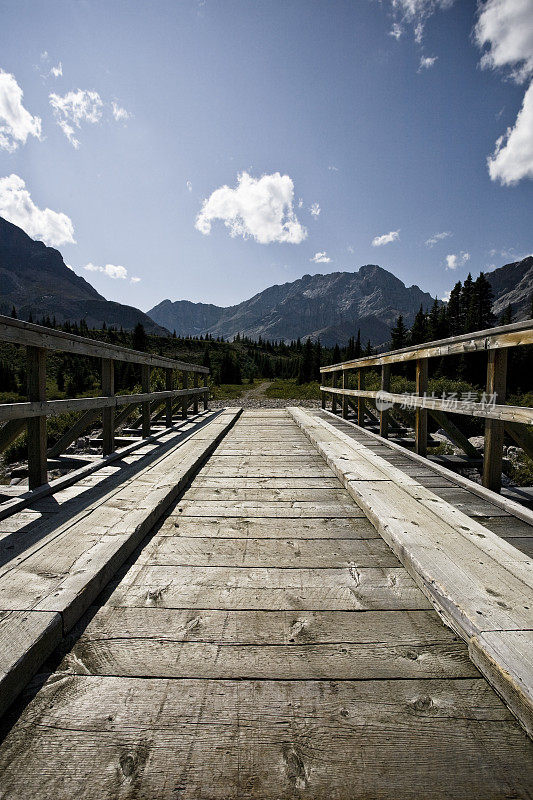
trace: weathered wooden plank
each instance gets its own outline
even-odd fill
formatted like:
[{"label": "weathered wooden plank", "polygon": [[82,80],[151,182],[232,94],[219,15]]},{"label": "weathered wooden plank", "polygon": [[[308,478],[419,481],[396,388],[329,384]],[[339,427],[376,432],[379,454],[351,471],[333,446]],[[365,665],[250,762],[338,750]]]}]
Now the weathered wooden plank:
[{"label": "weathered wooden plank", "polygon": [[375,529],[365,516],[353,518],[304,518],[280,519],[264,517],[256,518],[183,517],[177,513],[172,513],[161,525],[158,534],[172,536],[178,535],[189,536],[231,538],[263,538],[274,539],[278,538],[305,539],[325,538],[325,531],[331,540],[348,538],[359,539],[380,538]]},{"label": "weathered wooden plank", "polygon": [[472,659],[489,681],[504,698],[527,732],[533,739],[533,630],[526,631],[488,631],[472,639],[469,646],[469,651]]},{"label": "weathered wooden plank", "polygon": [[[212,489],[221,488],[232,489],[236,488],[249,489],[265,489],[269,488],[276,489],[334,489],[342,488],[337,478],[330,472],[330,476],[310,477],[245,477],[206,475],[200,475],[196,476],[193,484],[194,488]],[[437,485],[454,485],[437,477],[441,482]]]},{"label": "weathered wooden plank", "polygon": [[413,610],[430,608],[429,603],[403,568],[365,568],[308,570],[304,569],[288,569],[196,567],[152,567],[148,566],[131,569],[108,601],[109,605],[137,607],[228,609],[266,609],[280,610],[291,609],[322,610]]},{"label": "weathered wooden plank", "polygon": [[201,502],[182,500],[178,507],[178,511],[183,518],[190,517],[256,517],[261,518],[268,517],[281,519],[288,518],[323,518],[327,517],[338,518],[345,517],[352,518],[365,516],[363,512],[353,503],[337,501],[328,502],[312,501],[292,501],[267,502],[241,501],[205,501]]},{"label": "weathered wooden plank", "polygon": [[533,772],[529,743],[504,706],[482,679],[403,681],[223,681],[146,679],[80,676],[67,676],[47,682],[7,736],[0,752],[3,791],[7,797],[40,800],[64,796],[93,800],[96,786],[100,797],[175,798],[178,790],[183,798],[208,797],[212,800],[255,796],[267,800],[303,796],[344,800],[356,796],[405,799],[415,796],[436,800],[464,800],[465,796],[495,800],[507,796],[529,798]]},{"label": "weathered wooden plank", "polygon": [[183,501],[198,501],[202,503],[206,501],[252,501],[262,505],[264,501],[271,503],[280,501],[287,502],[311,502],[318,504],[338,501],[342,503],[344,508],[347,504],[353,507],[353,502],[344,488],[338,484],[332,488],[317,487],[313,488],[304,487],[290,488],[264,487],[253,488],[237,487],[230,488],[216,487],[209,488],[197,487],[196,482],[191,488],[187,489],[183,496]]},{"label": "weathered wooden plank", "polygon": [[441,624],[432,612],[393,612],[395,624],[391,625],[391,612],[335,612],[187,611],[150,608],[105,608],[94,617],[59,667],[59,671],[74,674],[220,679],[259,679],[338,680],[400,678],[457,678],[478,677],[477,671],[470,661],[466,646]]},{"label": "weathered wooden plank", "polygon": [[331,540],[324,529],[324,539],[293,539],[241,538],[230,539],[189,537],[183,536],[157,536],[146,546],[137,560],[137,564],[172,566],[195,566],[283,568],[299,567],[308,569],[366,567],[397,567],[400,563],[382,539],[341,539]]},{"label": "weathered wooden plank", "polygon": [[52,652],[60,642],[62,629],[60,614],[50,613],[19,611],[0,611],[0,716],[4,713],[25,685],[31,678],[43,662]]}]

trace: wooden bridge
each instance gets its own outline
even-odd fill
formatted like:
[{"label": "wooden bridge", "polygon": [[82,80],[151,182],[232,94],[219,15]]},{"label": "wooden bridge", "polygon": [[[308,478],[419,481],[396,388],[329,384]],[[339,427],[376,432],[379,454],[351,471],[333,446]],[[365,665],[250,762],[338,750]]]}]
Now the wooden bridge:
[{"label": "wooden bridge", "polygon": [[[14,435],[15,421],[28,427],[30,490],[5,486],[0,512],[0,708],[3,713],[0,750],[0,799],[7,800],[233,798],[334,800],[398,798],[533,798],[533,612],[533,513],[526,507],[422,457],[425,405],[415,400],[417,455],[365,428],[370,416],[392,431],[391,408],[371,413],[371,390],[349,388],[349,372],[370,365],[361,361],[325,368],[345,385],[324,387],[324,398],[340,399],[341,415],[325,409],[198,409],[206,387],[189,386],[183,375],[204,376],[202,368],[109,346],[1,318],[0,336],[29,347],[29,403],[0,405],[4,439]],[[63,408],[59,403],[75,404],[85,414],[103,409],[103,455],[47,484],[45,470],[70,456],[46,453],[44,417]],[[33,350],[65,349],[102,358],[102,397],[48,402],[44,392],[45,356]],[[113,395],[112,362],[123,359],[143,364],[143,395]],[[142,403],[140,436],[116,450],[117,407]],[[488,409],[490,452],[509,412],[517,425],[531,420],[530,411],[495,402]],[[485,335],[490,374],[505,342],[492,349],[490,336],[514,335],[515,344],[532,342],[532,323]],[[149,369],[167,369],[165,392],[150,392]],[[403,353],[382,355],[382,367],[405,358]],[[353,397],[360,426],[348,419]],[[425,402],[422,378],[416,395]],[[174,389],[176,370],[184,385]],[[472,349],[483,349],[476,333]]]}]

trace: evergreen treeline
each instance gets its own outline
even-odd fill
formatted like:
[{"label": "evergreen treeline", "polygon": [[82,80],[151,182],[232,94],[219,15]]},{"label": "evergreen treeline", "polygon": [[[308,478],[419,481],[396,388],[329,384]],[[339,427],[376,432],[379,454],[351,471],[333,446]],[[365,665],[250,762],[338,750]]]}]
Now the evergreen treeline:
[{"label": "evergreen treeline", "polygon": [[[132,332],[104,324],[101,329],[89,329],[85,321],[59,323],[52,317],[47,316],[40,319],[28,319],[43,326],[113,344],[207,366],[211,372],[211,380],[216,384],[238,384],[258,378],[271,379],[279,378],[296,380],[301,384],[320,380],[320,369],[322,365],[359,357],[372,352],[370,341],[362,347],[360,332],[341,348],[337,345],[333,348],[323,347],[320,341],[295,339],[289,343],[262,339],[254,340],[236,333],[232,341],[208,335],[179,337],[175,334],[164,337],[147,334],[140,322]],[[59,392],[71,397],[98,389],[100,382],[100,361],[96,358],[70,355],[65,353],[49,353],[47,359],[47,377],[55,383]],[[0,386],[2,391],[25,394],[25,349],[0,344]],[[138,365],[117,361],[115,365],[115,388],[117,392],[130,390],[140,383],[140,369]],[[16,318],[16,309],[12,308],[12,316]],[[158,370],[154,370],[155,381]]]},{"label": "evergreen treeline", "polygon": [[[482,271],[475,281],[469,273],[464,283],[457,282],[451,292],[447,304],[441,303],[435,298],[431,309],[419,309],[409,330],[401,314],[391,330],[391,346],[393,350],[485,329],[498,325],[510,324],[513,320],[513,310],[510,303],[497,320],[491,310],[493,298],[491,285]],[[439,359],[430,359],[430,368],[434,376],[459,377],[481,387],[485,384],[486,358],[485,353],[472,353],[465,356],[450,356]],[[508,367],[508,390],[530,389],[533,370],[533,349],[529,346],[510,349]],[[409,370],[408,366],[396,368],[406,374]],[[531,304],[531,316],[533,319],[533,294]]]}]

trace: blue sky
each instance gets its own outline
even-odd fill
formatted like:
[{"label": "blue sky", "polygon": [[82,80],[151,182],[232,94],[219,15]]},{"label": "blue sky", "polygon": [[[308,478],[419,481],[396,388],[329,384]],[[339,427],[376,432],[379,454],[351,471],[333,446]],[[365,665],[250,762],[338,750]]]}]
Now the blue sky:
[{"label": "blue sky", "polygon": [[492,0],[480,6],[468,0],[222,0],[68,2],[0,0],[0,212],[37,237],[57,245],[68,263],[107,297],[147,309],[166,298],[232,304],[270,286],[310,273],[352,270],[373,262],[441,297],[458,280],[529,254],[533,244],[533,0]]}]

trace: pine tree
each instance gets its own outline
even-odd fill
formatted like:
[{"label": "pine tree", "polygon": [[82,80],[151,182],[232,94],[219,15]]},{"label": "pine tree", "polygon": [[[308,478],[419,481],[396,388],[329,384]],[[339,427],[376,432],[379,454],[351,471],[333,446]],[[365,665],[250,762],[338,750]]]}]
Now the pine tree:
[{"label": "pine tree", "polygon": [[428,331],[427,316],[421,304],[420,308],[415,317],[409,335],[409,341],[411,345],[418,345],[428,340]]},{"label": "pine tree", "polygon": [[473,285],[472,313],[476,326],[475,330],[483,330],[490,327],[494,324],[494,316],[491,311],[493,296],[492,288],[490,283],[482,271]]},{"label": "pine tree", "polygon": [[298,383],[309,383],[312,377],[313,367],[313,350],[310,338],[308,338],[303,349],[303,355],[300,364],[300,368],[298,378]]},{"label": "pine tree", "polygon": [[461,317],[463,325],[463,332],[467,333],[475,331],[477,327],[478,314],[476,308],[476,294],[474,288],[474,283],[470,272],[464,282],[461,297]]},{"label": "pine tree", "polygon": [[133,349],[140,351],[147,351],[148,347],[148,338],[143,325],[141,322],[138,322],[135,327],[133,332],[133,336],[132,345]]},{"label": "pine tree", "polygon": [[459,335],[464,332],[464,322],[462,314],[462,283],[458,281],[450,293],[450,297],[448,301],[448,305],[447,312],[449,332],[450,336],[454,336]]},{"label": "pine tree", "polygon": [[407,329],[404,323],[403,316],[400,314],[397,319],[395,325],[391,330],[391,349],[395,350],[405,347],[407,339]]},{"label": "pine tree", "polygon": [[340,363],[341,359],[341,355],[339,345],[336,343],[333,350],[332,359],[332,363],[335,364]]},{"label": "pine tree", "polygon": [[356,359],[361,357],[362,350],[361,345],[361,332],[359,327],[355,344],[355,351],[354,358],[357,358]]},{"label": "pine tree", "polygon": [[509,303],[501,315],[499,322],[500,325],[506,325],[512,323],[513,319],[513,312],[512,305],[513,304]]},{"label": "pine tree", "polygon": [[16,319],[18,318],[16,309],[14,305],[13,304],[11,314],[11,318]]},{"label": "pine tree", "polygon": [[439,305],[438,300],[439,299],[435,298],[431,309],[428,315],[428,341],[432,341],[440,339],[439,332]]}]

